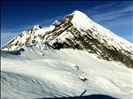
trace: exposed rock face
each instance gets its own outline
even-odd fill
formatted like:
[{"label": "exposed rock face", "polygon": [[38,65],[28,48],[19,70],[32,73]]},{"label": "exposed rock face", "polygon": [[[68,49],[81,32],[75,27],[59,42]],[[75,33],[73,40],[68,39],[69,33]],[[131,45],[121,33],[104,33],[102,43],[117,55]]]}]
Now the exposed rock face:
[{"label": "exposed rock face", "polygon": [[77,11],[74,12],[64,17],[61,21],[62,22],[55,21],[50,27],[46,28],[41,28],[41,26],[37,25],[32,28],[21,33],[6,44],[1,48],[4,50],[16,50],[22,48],[20,47],[28,46],[34,44],[43,42],[47,41],[51,46],[52,48],[56,49],[67,48],[71,48],[76,49],[89,51],[87,52],[95,54],[100,58],[102,58],[110,61],[114,60],[122,63],[129,67],[133,68],[133,49],[132,51],[133,44],[119,37],[113,33],[109,30],[94,22],[81,12]]}]

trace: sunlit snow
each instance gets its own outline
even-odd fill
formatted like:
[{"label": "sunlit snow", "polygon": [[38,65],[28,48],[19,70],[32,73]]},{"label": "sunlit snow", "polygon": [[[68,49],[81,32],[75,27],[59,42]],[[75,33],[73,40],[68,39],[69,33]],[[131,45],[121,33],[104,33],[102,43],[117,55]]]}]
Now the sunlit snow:
[{"label": "sunlit snow", "polygon": [[[84,96],[94,94],[102,94],[107,95],[118,98],[125,99],[131,99],[132,97],[132,80],[131,82],[132,77],[131,72],[132,74],[132,70],[119,63],[106,61],[106,60],[99,59],[94,55],[87,52],[85,52],[78,50],[68,49],[54,50],[48,46],[44,44],[38,44],[33,46],[25,47],[25,48],[18,51],[2,51],[1,54],[2,55],[1,59],[1,80],[2,84],[1,89],[1,95],[3,99],[33,99],[37,98],[56,97],[62,97],[79,96],[82,92],[86,91],[84,95]],[[86,78],[85,82],[81,79],[83,79]]]}]

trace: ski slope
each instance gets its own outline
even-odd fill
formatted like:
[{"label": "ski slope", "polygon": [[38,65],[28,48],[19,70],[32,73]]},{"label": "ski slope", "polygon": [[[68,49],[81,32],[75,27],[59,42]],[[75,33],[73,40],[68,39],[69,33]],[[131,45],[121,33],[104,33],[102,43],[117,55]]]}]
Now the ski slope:
[{"label": "ski slope", "polygon": [[[54,50],[48,46],[44,44],[35,44],[37,45],[32,45],[21,49],[16,51],[1,51],[1,95],[2,99],[32,99],[47,98],[62,97],[66,97],[79,96],[85,91],[84,95],[83,96],[95,94],[99,94],[108,95],[116,98],[125,99],[132,99],[133,90],[132,87],[132,70],[120,63],[103,60],[98,58],[93,54],[87,53],[89,52],[84,51],[69,49]],[[84,78],[88,79],[84,82],[83,80]]]}]

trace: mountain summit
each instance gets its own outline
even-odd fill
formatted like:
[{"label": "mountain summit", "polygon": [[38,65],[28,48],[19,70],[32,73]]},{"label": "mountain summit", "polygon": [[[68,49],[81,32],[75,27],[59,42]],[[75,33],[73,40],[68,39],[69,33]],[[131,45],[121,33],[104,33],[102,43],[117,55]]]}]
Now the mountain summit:
[{"label": "mountain summit", "polygon": [[85,50],[89,52],[90,53],[96,54],[98,58],[106,59],[107,60],[112,61],[112,60],[120,62],[124,64],[129,67],[133,68],[133,51],[132,49],[133,45],[129,42],[116,35],[109,30],[94,22],[83,13],[79,11],[76,10],[71,14],[65,16],[61,21],[62,22],[55,21],[51,26],[42,28],[41,26],[37,25],[32,28],[28,30],[24,31],[17,36],[15,37],[2,47],[2,50],[17,50],[23,47],[36,44],[39,43],[47,42],[53,49],[72,48],[72,49]]}]

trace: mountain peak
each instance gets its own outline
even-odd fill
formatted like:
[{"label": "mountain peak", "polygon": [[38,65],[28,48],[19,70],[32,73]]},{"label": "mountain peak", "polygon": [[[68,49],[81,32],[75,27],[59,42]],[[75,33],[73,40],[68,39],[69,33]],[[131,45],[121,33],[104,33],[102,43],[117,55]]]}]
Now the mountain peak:
[{"label": "mountain peak", "polygon": [[32,28],[35,30],[41,29],[41,26],[40,25],[36,25]]},{"label": "mountain peak", "polygon": [[61,23],[60,22],[59,23],[56,19],[52,24],[53,25],[57,26]]},{"label": "mountain peak", "polygon": [[84,13],[78,10],[75,10],[72,14],[74,15],[83,16],[87,17]]},{"label": "mountain peak", "polygon": [[80,11],[79,10],[75,10],[74,12],[73,10],[73,14],[85,14]]},{"label": "mountain peak", "polygon": [[86,29],[94,27],[93,26],[93,24],[91,23],[93,23],[91,19],[86,15],[82,12],[77,10],[76,10],[72,13],[73,17],[72,22],[73,23],[75,27],[82,29]]}]

